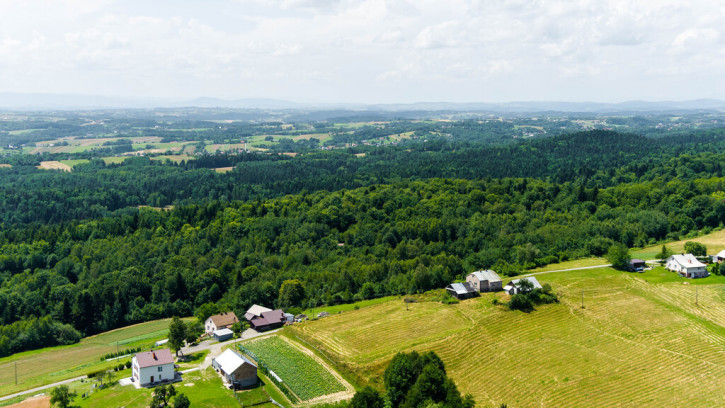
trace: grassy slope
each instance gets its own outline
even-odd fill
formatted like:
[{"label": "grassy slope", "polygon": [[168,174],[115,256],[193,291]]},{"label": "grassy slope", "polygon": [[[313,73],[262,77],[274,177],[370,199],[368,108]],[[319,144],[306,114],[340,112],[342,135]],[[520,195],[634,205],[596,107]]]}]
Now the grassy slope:
[{"label": "grassy slope", "polygon": [[[725,249],[725,228],[711,233],[698,237],[672,242],[665,244],[667,248],[676,253],[684,252],[684,244],[689,241],[698,242],[707,246],[708,254],[715,254],[724,249]],[[661,252],[662,244],[658,244],[640,249],[635,249],[631,251],[632,256],[637,256],[646,259],[655,259],[657,254]]]},{"label": "grassy slope", "polygon": [[[157,340],[165,338],[168,331],[169,319],[164,319],[131,326],[82,339],[80,343],[73,345],[48,348],[20,353],[0,359],[0,395],[5,395],[46,384],[84,375],[89,372],[107,368],[117,365],[118,361],[108,362],[99,362],[100,357],[107,353],[115,352],[118,344],[119,350],[138,346],[149,347]],[[18,375],[18,386],[15,385],[14,372],[16,362]],[[119,361],[125,362],[126,358]]]},{"label": "grassy slope", "polygon": [[[449,306],[432,303],[411,304],[408,312],[401,302],[392,301],[296,326],[288,330],[305,338],[358,378],[378,386],[387,361],[398,351],[435,350],[446,363],[449,372],[463,392],[472,393],[480,406],[495,406],[503,402],[513,406],[546,406],[569,407],[600,406],[722,406],[725,402],[722,379],[725,375],[725,283],[719,276],[698,280],[698,305],[694,305],[695,287],[659,268],[644,274],[631,274],[600,267],[596,269],[541,275],[540,282],[550,284],[561,294],[562,304],[547,305],[530,314],[507,311],[491,302],[494,297],[505,299],[504,294],[490,294]],[[586,309],[580,308],[582,290]]]}]

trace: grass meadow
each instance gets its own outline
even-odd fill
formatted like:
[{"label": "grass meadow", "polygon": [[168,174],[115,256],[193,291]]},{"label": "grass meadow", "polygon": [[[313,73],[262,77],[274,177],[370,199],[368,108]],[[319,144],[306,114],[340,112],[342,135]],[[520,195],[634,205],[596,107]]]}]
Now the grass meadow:
[{"label": "grass meadow", "polygon": [[722,386],[725,374],[725,281],[717,276],[692,282],[658,267],[643,274],[620,272],[607,267],[540,275],[540,283],[549,283],[560,296],[561,303],[541,306],[531,313],[509,311],[499,303],[508,298],[503,293],[487,294],[452,305],[426,302],[408,304],[408,311],[402,301],[393,300],[287,328],[289,335],[301,338],[332,360],[362,385],[369,383],[381,389],[383,370],[394,354],[401,351],[434,351],[441,356],[449,373],[463,392],[472,394],[480,407],[497,406],[502,403],[517,407],[539,406],[566,407],[612,406],[627,407],[695,406],[708,407],[725,405],[725,390]]},{"label": "grass meadow", "polygon": [[[164,319],[131,326],[82,339],[80,343],[72,345],[48,348],[19,353],[0,359],[0,395],[4,395],[67,379],[85,375],[90,372],[110,368],[131,358],[124,358],[117,361],[101,362],[100,357],[105,354],[134,347],[151,347],[155,341],[165,338],[168,332],[169,319]],[[18,384],[15,386],[15,367],[17,363]]]}]

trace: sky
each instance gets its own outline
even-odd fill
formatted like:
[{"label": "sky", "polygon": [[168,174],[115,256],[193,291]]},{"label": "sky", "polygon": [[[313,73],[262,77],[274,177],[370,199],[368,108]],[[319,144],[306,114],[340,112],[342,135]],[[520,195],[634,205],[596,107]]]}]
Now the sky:
[{"label": "sky", "polygon": [[593,101],[600,102],[682,100],[702,98],[725,99],[725,3],[721,0],[431,0],[144,0],[0,0],[0,92],[74,94],[146,98],[266,98],[315,103],[507,102],[512,101]]}]

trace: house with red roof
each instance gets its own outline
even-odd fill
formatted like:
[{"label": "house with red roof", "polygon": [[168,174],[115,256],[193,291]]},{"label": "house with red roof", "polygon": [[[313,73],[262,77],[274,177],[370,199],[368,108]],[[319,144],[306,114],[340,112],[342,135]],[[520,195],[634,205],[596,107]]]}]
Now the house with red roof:
[{"label": "house with red roof", "polygon": [[132,359],[132,381],[142,386],[151,385],[156,383],[174,381],[176,374],[174,366],[174,357],[169,349],[160,349],[137,353]]}]

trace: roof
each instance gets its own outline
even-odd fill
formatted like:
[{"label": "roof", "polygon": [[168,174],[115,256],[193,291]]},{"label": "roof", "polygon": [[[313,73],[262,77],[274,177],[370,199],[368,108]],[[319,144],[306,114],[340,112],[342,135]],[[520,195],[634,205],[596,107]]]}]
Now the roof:
[{"label": "roof", "polygon": [[135,356],[136,359],[140,368],[149,367],[168,364],[173,364],[174,360],[172,355],[169,349],[160,349],[145,352],[137,353]]},{"label": "roof", "polygon": [[282,310],[279,309],[262,312],[260,317],[255,318],[250,321],[255,327],[271,325],[277,323],[283,323],[286,319]]},{"label": "roof", "polygon": [[268,308],[254,304],[249,308],[245,314],[245,318],[250,321],[255,317],[259,317],[265,312],[269,312],[273,310]]},{"label": "roof", "polygon": [[473,292],[477,292],[471,286],[468,282],[464,282],[460,283],[452,283],[445,289],[448,289],[452,290],[456,292],[456,294],[463,295]]},{"label": "roof", "polygon": [[210,316],[210,318],[216,327],[220,327],[229,326],[239,321],[235,313],[233,312],[227,312],[221,314]]},{"label": "roof", "polygon": [[631,259],[630,262],[630,264],[632,264],[647,263],[644,260],[640,259]]},{"label": "roof", "polygon": [[257,366],[253,362],[246,358],[236,353],[231,349],[227,349],[219,356],[214,359],[224,372],[228,374],[236,371],[240,367],[245,364],[250,364],[256,368]]},{"label": "roof", "polygon": [[223,329],[213,331],[213,334],[217,336],[232,335],[233,333],[233,331],[227,328],[223,328]]},{"label": "roof", "polygon": [[690,254],[683,254],[681,255],[672,255],[673,260],[682,266],[688,268],[702,267],[706,267],[706,265],[697,260],[694,255]]},{"label": "roof", "polygon": [[480,271],[476,271],[470,274],[475,276],[481,281],[487,281],[492,282],[497,281],[501,281],[501,278],[492,270],[482,270]]},{"label": "roof", "polygon": [[535,277],[527,277],[523,278],[510,281],[506,286],[506,287],[510,287],[517,286],[521,280],[526,280],[532,283],[534,289],[542,289],[542,287]]},{"label": "roof", "polygon": [[718,254],[717,254],[714,256],[721,258],[725,258],[725,250],[720,251]]}]

